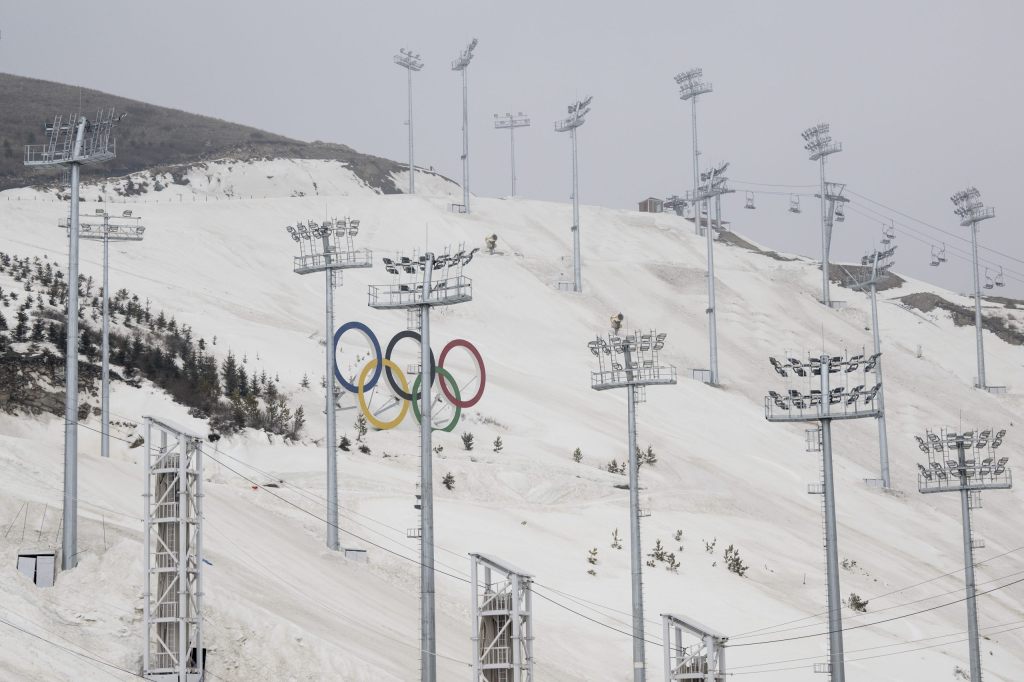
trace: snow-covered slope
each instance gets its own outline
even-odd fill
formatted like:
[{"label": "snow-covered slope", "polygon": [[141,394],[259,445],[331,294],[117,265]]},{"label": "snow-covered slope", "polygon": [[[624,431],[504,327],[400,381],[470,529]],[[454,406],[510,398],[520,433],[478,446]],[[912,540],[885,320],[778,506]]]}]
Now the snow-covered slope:
[{"label": "snow-covered slope", "polygon": [[[362,219],[361,244],[380,254],[499,237],[499,255],[478,254],[467,271],[474,281],[474,301],[435,313],[431,330],[435,351],[452,338],[469,338],[481,351],[487,366],[487,394],[455,432],[434,436],[444,447],[434,465],[439,569],[465,576],[470,551],[492,553],[532,572],[544,597],[534,599],[538,680],[632,680],[628,607],[630,604],[628,552],[609,547],[614,529],[628,542],[627,492],[604,464],[625,457],[625,396],[590,391],[588,339],[606,330],[609,314],[622,311],[630,328],[652,326],[669,333],[664,358],[681,369],[678,386],[651,388],[638,416],[640,444],[653,444],[659,462],[641,470],[645,554],[659,538],[682,562],[678,574],[645,567],[649,680],[661,679],[660,612],[682,612],[733,636],[729,668],[757,680],[816,681],[811,664],[824,659],[824,587],[819,500],[805,489],[819,475],[816,455],[805,452],[804,427],[765,422],[762,395],[782,382],[767,363],[768,355],[857,349],[870,344],[866,299],[842,290],[848,309],[827,311],[814,300],[820,276],[812,262],[778,260],[724,244],[717,249],[721,389],[685,379],[689,368],[706,366],[704,244],[680,218],[588,207],[582,209],[584,294],[559,293],[553,285],[569,271],[571,206],[553,203],[477,198],[472,216],[448,213],[449,196],[416,179],[424,194],[383,196],[313,174],[320,196],[289,197],[298,163],[277,161],[244,172],[277,190],[238,192],[236,201],[162,202],[138,207],[148,228],[145,242],[112,249],[111,285],[141,294],[216,345],[281,378],[281,385],[309,415],[305,443],[290,446],[257,433],[218,442],[206,463],[206,593],[210,670],[223,680],[415,680],[418,669],[418,566],[387,551],[414,558],[419,550],[404,531],[419,524],[413,505],[418,469],[418,434],[411,419],[396,430],[368,434],[371,453],[340,453],[341,501],[345,542],[369,549],[369,563],[349,562],[323,547],[323,419],[317,379],[322,375],[322,278],[291,273],[292,244],[282,227],[299,219],[348,214]],[[986,334],[989,377],[1012,388],[1001,398],[972,390],[974,329],[880,302],[895,494],[867,488],[862,479],[877,476],[877,434],[873,421],[839,423],[834,429],[841,557],[857,563],[842,573],[843,590],[871,600],[866,614],[843,613],[848,628],[939,606],[963,596],[959,505],[953,496],[917,494],[915,433],[947,425],[1006,426],[1009,454],[1018,448],[1024,351]],[[133,671],[141,658],[141,476],[139,452],[116,440],[110,461],[100,461],[96,433],[81,430],[80,566],[48,590],[37,590],[14,572],[15,549],[55,541],[61,492],[62,422],[56,417],[0,417],[0,528],[0,588],[0,619]],[[966,667],[964,607],[959,603],[851,631],[846,636],[850,680],[953,680],[954,666]],[[1023,538],[1020,490],[987,494],[974,520],[988,547],[978,550],[980,590],[992,589],[1020,578]],[[1024,589],[1018,584],[978,598],[987,681],[1012,682],[1024,676]],[[9,680],[130,678],[0,624],[0,669]],[[66,204],[4,197],[0,194],[0,250],[66,261],[64,233],[55,226]],[[469,587],[459,579],[438,575],[439,671],[444,682],[469,678]],[[350,273],[336,295],[337,321],[363,320],[385,340],[406,326],[405,315],[366,307],[366,283],[388,281],[382,269]],[[204,428],[154,388],[114,385],[114,417],[135,422],[149,412]],[[744,579],[725,570],[721,552],[732,543],[750,568]],[[884,297],[931,290],[963,305],[966,300],[913,280]],[[83,273],[99,276],[99,248],[82,245]],[[353,399],[344,395],[338,431],[353,436]],[[226,468],[261,482],[284,479],[272,496]],[[588,575],[587,551],[598,547],[597,576]],[[478,446],[466,453],[458,436],[473,432]],[[457,480],[452,492],[437,484],[447,471]],[[468,376],[472,367],[453,360],[455,376]],[[489,444],[500,434],[505,449],[495,454]],[[224,184],[239,169],[214,173]],[[756,638],[738,635],[774,625]]]}]

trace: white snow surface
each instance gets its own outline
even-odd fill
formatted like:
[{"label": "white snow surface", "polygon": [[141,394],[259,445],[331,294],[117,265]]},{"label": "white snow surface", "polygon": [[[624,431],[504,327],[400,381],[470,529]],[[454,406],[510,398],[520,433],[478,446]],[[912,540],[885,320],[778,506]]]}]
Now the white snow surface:
[{"label": "white snow surface", "polygon": [[[644,554],[659,540],[682,562],[678,573],[644,567],[649,681],[662,680],[660,613],[683,613],[731,636],[727,662],[739,679],[812,682],[825,650],[823,549],[819,497],[806,494],[819,472],[818,454],[805,452],[804,424],[770,424],[764,418],[763,395],[784,385],[766,358],[871,347],[866,297],[836,288],[850,307],[829,311],[816,302],[821,274],[809,260],[780,261],[729,245],[716,245],[721,389],[688,380],[689,368],[707,366],[705,243],[677,216],[582,206],[583,294],[561,293],[552,285],[569,274],[571,206],[537,201],[476,198],[471,215],[450,214],[451,187],[418,178],[420,195],[379,196],[336,168],[279,160],[212,168],[210,186],[234,184],[236,201],[163,201],[138,208],[147,227],[145,242],[112,247],[111,287],[125,287],[190,326],[223,358],[229,348],[253,370],[265,369],[308,417],[303,443],[290,445],[253,431],[210,445],[205,466],[205,630],[213,679],[403,681],[419,678],[418,565],[377,547],[416,559],[414,493],[419,467],[418,430],[410,417],[397,429],[367,435],[372,453],[339,452],[342,544],[367,548],[368,563],[349,561],[324,547],[324,421],[319,377],[323,374],[323,278],[291,273],[292,243],[283,227],[298,218],[351,215],[362,219],[359,241],[377,257],[412,248],[481,245],[490,232],[500,236],[497,255],[478,254],[466,271],[473,279],[474,301],[434,312],[431,332],[435,353],[451,338],[468,338],[481,350],[487,367],[487,393],[455,431],[433,436],[444,448],[434,461],[438,569],[465,577],[471,551],[496,555],[533,573],[540,593],[593,620],[534,597],[536,673],[538,681],[631,681],[628,491],[603,465],[626,456],[625,395],[590,390],[588,339],[607,331],[609,314],[622,311],[629,327],[654,327],[669,334],[663,358],[680,369],[679,385],[650,388],[638,412],[639,443],[654,445],[659,462],[641,469]],[[955,667],[968,668],[964,603],[963,588],[959,498],[916,492],[917,433],[944,426],[1008,427],[1006,455],[1019,451],[1024,351],[985,332],[989,380],[1011,387],[1004,397],[974,390],[974,329],[879,301],[894,493],[867,488],[862,479],[878,477],[877,430],[873,419],[833,425],[840,557],[857,563],[841,573],[843,597],[854,591],[870,601],[866,615],[843,611],[846,628],[933,609],[845,633],[849,680],[953,681]],[[34,638],[0,622],[0,678],[12,680],[133,679],[130,675],[74,655],[46,640],[138,673],[142,667],[142,451],[115,439],[110,460],[100,460],[96,417],[80,427],[80,564],[49,589],[37,589],[14,570],[17,549],[54,546],[61,503],[63,428],[60,418],[0,415],[0,546],[0,618],[39,636]],[[988,546],[977,551],[980,592],[1009,583],[1021,576],[1024,536],[1020,489],[987,493],[974,525]],[[1024,678],[1024,584],[978,596],[986,681],[1013,682]],[[55,226],[68,207],[18,190],[0,194],[0,251],[66,261],[66,236]],[[464,581],[438,574],[439,676],[445,682],[470,679],[469,588]],[[404,312],[368,309],[365,285],[389,280],[376,268],[348,273],[336,294],[336,321],[366,321],[384,342],[407,325]],[[143,414],[160,415],[204,432],[208,428],[151,385],[113,384],[113,419],[140,423]],[[881,299],[930,290],[965,306],[971,301],[915,280],[880,295]],[[750,568],[743,578],[726,571],[721,552],[732,543]],[[82,273],[99,279],[100,248],[82,243]],[[310,512],[305,514],[226,469],[229,465],[261,484],[283,479],[274,492]],[[353,396],[342,396],[338,431],[353,437]],[[295,198],[295,178],[309,170],[320,191]],[[473,365],[461,354],[450,361],[455,376],[470,377]],[[588,575],[587,551],[598,547],[597,576]],[[352,362],[360,340],[354,336],[339,357]],[[473,452],[461,449],[464,430],[477,436]],[[457,479],[453,492],[439,485],[446,471]],[[132,427],[115,427],[115,437],[133,440]],[[500,434],[505,448],[497,455],[489,444]],[[609,547],[616,528],[626,549]],[[754,647],[741,644],[813,635]],[[682,529],[684,551],[672,538]]]}]

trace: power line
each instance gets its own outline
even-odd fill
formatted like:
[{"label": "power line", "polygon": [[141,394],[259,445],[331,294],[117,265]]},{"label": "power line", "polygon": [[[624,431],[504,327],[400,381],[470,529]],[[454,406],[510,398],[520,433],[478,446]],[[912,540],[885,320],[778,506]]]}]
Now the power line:
[{"label": "power line", "polygon": [[147,679],[139,674],[104,660],[95,656],[79,652],[27,630],[0,617],[0,623],[4,624],[29,636],[49,644],[71,654],[114,669],[138,679]]}]

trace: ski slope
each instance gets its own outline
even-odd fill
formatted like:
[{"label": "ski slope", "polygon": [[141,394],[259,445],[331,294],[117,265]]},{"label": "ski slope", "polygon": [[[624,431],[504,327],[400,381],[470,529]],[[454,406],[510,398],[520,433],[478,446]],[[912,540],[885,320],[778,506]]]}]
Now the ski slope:
[{"label": "ski slope", "polygon": [[[625,395],[590,390],[588,340],[607,331],[609,315],[621,311],[629,328],[654,327],[669,334],[662,359],[680,368],[678,386],[651,387],[638,411],[638,443],[653,445],[659,462],[641,469],[644,553],[659,539],[682,562],[678,573],[644,567],[649,680],[662,680],[660,613],[683,613],[732,636],[727,663],[739,680],[818,681],[811,664],[825,660],[824,577],[819,500],[806,490],[818,477],[818,455],[805,451],[804,426],[767,423],[762,396],[785,386],[766,358],[870,347],[868,301],[862,294],[834,289],[849,307],[829,311],[816,302],[821,274],[807,259],[778,260],[739,247],[717,244],[716,261],[721,389],[689,380],[689,369],[707,364],[705,242],[679,217],[582,206],[583,294],[560,293],[553,284],[570,276],[570,204],[476,197],[471,216],[447,211],[459,189],[440,178],[417,176],[418,195],[379,195],[335,167],[273,159],[247,165],[229,200],[178,199],[154,192],[129,198],[147,228],[144,243],[112,247],[111,287],[125,287],[187,324],[222,357],[230,349],[252,369],[265,369],[308,417],[304,441],[296,446],[253,431],[209,446],[206,460],[205,631],[213,679],[405,681],[419,677],[418,564],[418,548],[405,532],[419,524],[413,505],[419,464],[416,422],[366,436],[372,453],[339,452],[342,544],[367,548],[368,563],[346,560],[324,548],[323,408],[318,380],[323,372],[323,278],[291,273],[292,243],[283,228],[296,220],[348,215],[361,219],[360,245],[382,255],[455,245],[482,246],[485,235],[498,234],[498,254],[479,253],[468,267],[474,301],[434,312],[431,331],[435,353],[451,338],[467,338],[480,349],[487,367],[487,394],[454,432],[434,435],[444,448],[435,461],[439,676],[444,682],[470,679],[468,552],[489,553],[531,571],[535,579],[536,678],[558,681],[631,681],[629,541],[625,477],[605,471],[607,461],[626,457]],[[1024,376],[1024,351],[985,333],[988,376],[1011,391],[1002,397],[974,390],[974,331],[939,315],[916,314],[880,300],[927,290],[966,306],[970,300],[914,280],[879,295],[893,492],[867,488],[862,479],[878,477],[877,432],[873,419],[837,423],[833,430],[841,558],[857,562],[841,574],[843,597],[855,592],[869,601],[867,614],[843,613],[846,628],[898,618],[845,633],[850,680],[954,680],[954,666],[967,667],[959,503],[955,496],[917,493],[915,433],[946,426],[1007,427],[1005,452],[1017,466]],[[63,427],[61,418],[0,415],[0,531],[0,596],[0,618],[50,641],[137,673],[142,649],[142,451],[115,439],[109,461],[99,460],[98,419],[90,416],[80,431],[80,565],[50,589],[38,590],[15,572],[15,550],[55,543],[61,496]],[[1010,585],[978,598],[986,681],[1024,680],[1024,586],[1024,525],[1020,489],[986,493],[974,525],[988,546],[978,551],[979,591]],[[56,226],[68,206],[32,189],[0,192],[0,251],[66,260],[66,236]],[[0,623],[0,678],[20,680],[133,679],[128,675]],[[387,282],[383,269],[347,272],[336,296],[336,321],[362,320],[385,341],[406,326],[405,313],[367,308],[366,284]],[[137,389],[118,383],[111,394],[114,418],[135,421],[154,413],[205,432],[208,428],[147,383]],[[750,568],[745,578],[726,571],[721,552],[732,543]],[[84,243],[81,272],[100,278],[100,247]],[[354,399],[342,395],[338,431],[353,437]],[[209,186],[227,186],[242,170],[211,164]],[[450,362],[456,377],[470,377],[472,365],[461,355]],[[345,337],[342,362],[354,362],[360,339]],[[476,449],[463,451],[459,433],[474,432]],[[457,479],[454,491],[439,485],[446,471]],[[316,181],[320,194],[291,195]],[[489,444],[500,434],[505,449],[495,454]],[[117,428],[113,434],[130,442],[132,428]],[[609,547],[616,528],[626,549]],[[596,567],[585,560],[594,546],[600,551]],[[682,553],[672,535],[683,530]]]}]

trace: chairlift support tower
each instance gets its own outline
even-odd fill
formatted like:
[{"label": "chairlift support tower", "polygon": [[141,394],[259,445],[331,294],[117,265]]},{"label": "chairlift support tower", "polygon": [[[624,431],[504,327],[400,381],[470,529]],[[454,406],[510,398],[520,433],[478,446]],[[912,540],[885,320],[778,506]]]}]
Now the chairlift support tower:
[{"label": "chairlift support tower", "polygon": [[498,114],[494,114],[494,125],[495,129],[501,129],[508,128],[510,135],[511,186],[511,197],[515,197],[517,193],[517,182],[515,166],[515,143],[514,130],[518,127],[529,127],[531,123],[529,117],[522,112],[515,114],[507,112],[502,116]]},{"label": "chairlift support tower", "polygon": [[[671,614],[663,614],[664,682],[724,682],[727,678],[725,648],[728,638],[724,635],[681,615]],[[696,638],[697,642],[688,646],[683,645],[690,638]]]},{"label": "chairlift support tower", "polygon": [[409,194],[415,194],[414,136],[413,129],[413,103],[412,76],[413,72],[422,70],[424,64],[419,54],[405,48],[401,48],[398,54],[393,57],[394,63],[407,70],[408,110],[408,118],[407,123],[408,127],[409,167]]},{"label": "chairlift support tower", "polygon": [[830,123],[820,123],[803,131],[802,136],[811,161],[819,161],[820,177],[821,227],[822,263],[822,303],[831,308],[829,272],[829,252],[835,200],[842,193],[829,192],[825,171],[825,161],[828,156],[842,150],[841,143],[833,141],[830,132]]},{"label": "chairlift support tower", "polygon": [[997,452],[1006,434],[1005,428],[993,434],[993,428],[988,430],[960,432],[944,430],[937,434],[929,431],[924,438],[916,436],[918,446],[928,457],[928,468],[919,463],[918,486],[921,493],[959,492],[961,501],[966,600],[971,682],[982,682],[981,656],[977,617],[974,549],[985,544],[974,537],[971,522],[971,510],[981,507],[981,491],[1012,488],[1011,470],[1007,467],[1008,457],[997,457]]},{"label": "chairlift support tower", "polygon": [[[405,259],[407,266],[406,273],[414,277],[418,271],[421,275],[421,282],[403,281],[403,275],[395,268],[396,281],[390,284],[370,285],[368,292],[369,306],[379,310],[414,309],[419,311],[421,355],[420,360],[420,436],[421,446],[420,503],[421,525],[420,529],[421,615],[421,682],[437,682],[436,659],[437,655],[436,634],[432,455],[432,436],[431,397],[432,379],[429,368],[433,366],[430,345],[430,308],[472,301],[472,280],[463,275],[463,270],[478,249],[474,249],[467,254],[462,250],[455,254],[445,253],[439,256],[429,251],[418,257]],[[432,279],[435,269],[441,276],[436,280]]]},{"label": "chairlift support tower", "polygon": [[532,583],[533,579],[531,575],[492,556],[473,553],[471,557],[472,658],[473,682],[534,682]]},{"label": "chairlift support tower", "polygon": [[[79,239],[97,241],[101,241],[103,245],[102,285],[103,295],[102,307],[101,396],[101,457],[109,458],[110,418],[109,344],[109,300],[111,295],[109,288],[109,242],[122,242],[142,241],[145,229],[141,224],[141,218],[133,215],[131,210],[124,210],[121,216],[112,216],[103,208],[96,210],[93,220],[79,222]],[[70,218],[59,221],[59,227],[69,230],[71,222]]]},{"label": "chairlift support tower", "polygon": [[995,213],[994,207],[985,207],[980,198],[980,191],[971,186],[952,195],[951,200],[955,206],[954,212],[961,220],[961,226],[970,227],[971,233],[973,273],[974,286],[977,369],[977,377],[975,387],[985,390],[989,389],[986,379],[983,340],[983,321],[981,309],[981,293],[977,237],[978,223],[994,217]]},{"label": "chairlift support tower", "polygon": [[59,115],[44,127],[48,137],[47,143],[25,146],[24,165],[34,167],[70,166],[70,212],[68,232],[69,244],[67,331],[65,382],[64,486],[63,507],[62,570],[68,570],[75,567],[78,561],[77,538],[77,483],[78,364],[78,349],[79,337],[78,314],[79,241],[80,234],[79,203],[80,167],[85,164],[99,163],[115,158],[116,145],[112,130],[124,115],[115,116],[113,108],[99,112],[93,122],[80,114],[72,114],[66,117]]},{"label": "chairlift support tower", "polygon": [[[693,196],[697,197],[699,190],[699,154],[697,123],[697,100],[700,95],[709,93],[713,91],[712,84],[703,82],[703,73],[701,68],[694,68],[676,75],[674,79],[679,87],[679,96],[682,101],[690,101],[691,105],[693,166]],[[701,213],[699,204],[693,203],[695,234],[700,234]]]},{"label": "chairlift support tower", "polygon": [[469,164],[468,104],[468,67],[474,55],[473,51],[479,42],[475,37],[460,54],[458,58],[452,62],[452,70],[461,72],[462,82],[462,136],[463,148],[461,158],[462,163],[463,179],[462,187],[463,191],[463,213],[470,213]]},{"label": "chairlift support tower", "polygon": [[143,677],[152,682],[202,682],[205,676],[205,650],[203,644],[203,437],[159,417],[145,416],[145,494],[144,545],[145,549]]},{"label": "chairlift support tower", "polygon": [[837,537],[831,429],[832,421],[863,418],[877,418],[879,411],[878,396],[881,389],[880,377],[874,376],[876,382],[872,388],[864,390],[866,382],[848,390],[844,387],[830,388],[830,375],[842,371],[847,375],[861,369],[865,375],[877,369],[878,354],[865,359],[863,353],[854,357],[833,356],[809,357],[806,362],[793,357],[787,365],[770,357],[773,368],[784,378],[791,374],[811,382],[816,375],[821,379],[819,390],[810,389],[809,395],[792,388],[786,397],[772,390],[765,399],[765,416],[768,421],[777,422],[818,421],[820,432],[822,482],[820,487],[809,488],[809,492],[824,495],[825,537],[828,613],[829,617],[829,661],[825,668],[830,673],[832,682],[845,682],[845,675]]},{"label": "chairlift support tower", "polygon": [[642,578],[642,551],[640,537],[640,522],[641,512],[639,500],[636,424],[636,402],[645,400],[646,386],[676,384],[676,368],[670,365],[662,365],[659,357],[667,334],[652,330],[648,332],[635,331],[621,336],[612,334],[590,341],[587,346],[598,361],[598,369],[591,372],[591,389],[599,391],[622,388],[627,389],[627,442],[629,470],[630,505],[630,540],[634,682],[646,682],[646,670]]},{"label": "chairlift support tower", "polygon": [[340,219],[336,218],[319,223],[315,221],[297,221],[296,226],[285,226],[288,233],[299,246],[299,255],[293,257],[293,272],[302,275],[323,272],[325,277],[325,399],[326,433],[325,442],[326,460],[327,513],[326,546],[333,551],[340,551],[339,532],[336,418],[335,392],[334,289],[344,269],[367,268],[372,267],[372,254],[368,249],[355,249],[354,238],[358,234],[360,220],[347,217]]},{"label": "chairlift support tower", "polygon": [[556,132],[570,132],[572,156],[572,172],[573,176],[572,185],[573,215],[572,233],[573,237],[573,291],[578,293],[582,291],[581,270],[581,261],[578,177],[577,129],[585,123],[585,117],[589,113],[592,96],[568,105],[568,117],[554,123]]}]

